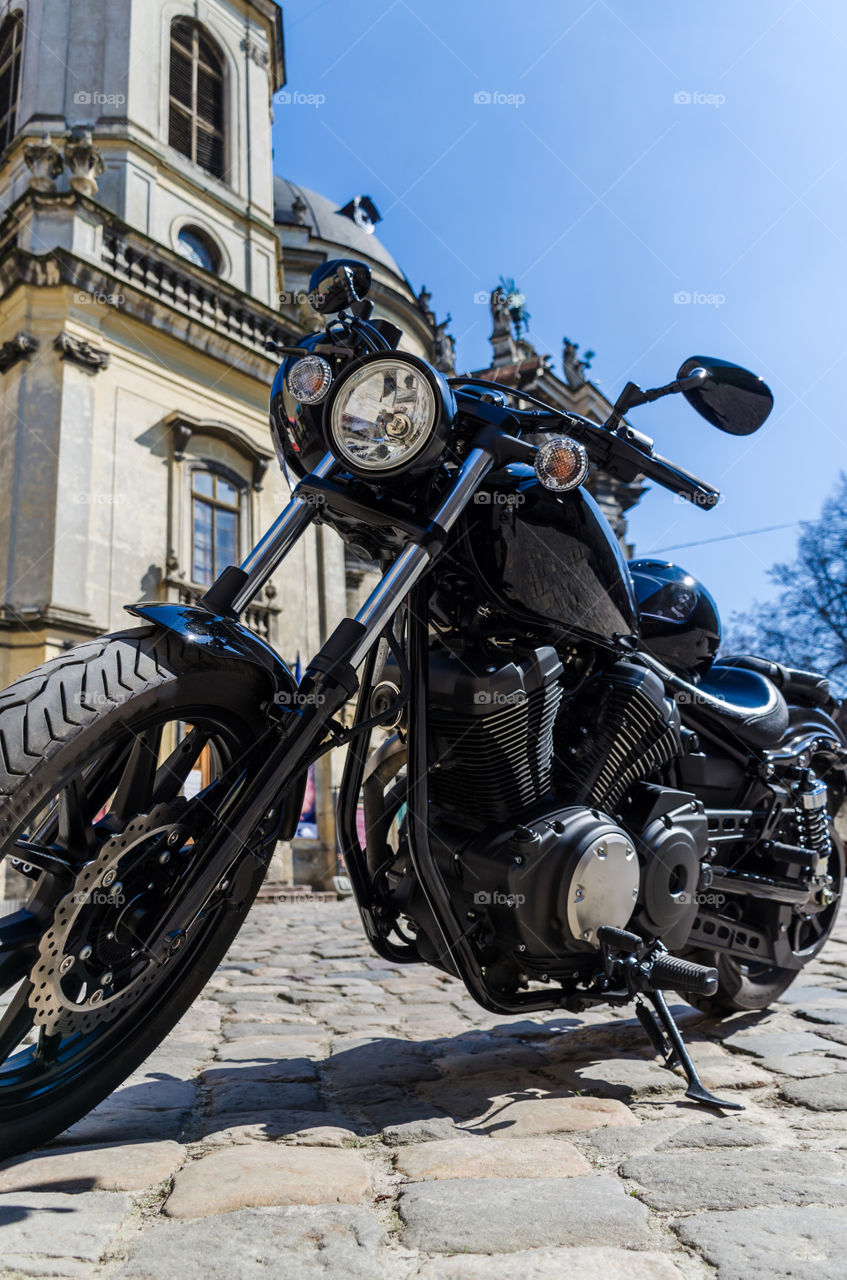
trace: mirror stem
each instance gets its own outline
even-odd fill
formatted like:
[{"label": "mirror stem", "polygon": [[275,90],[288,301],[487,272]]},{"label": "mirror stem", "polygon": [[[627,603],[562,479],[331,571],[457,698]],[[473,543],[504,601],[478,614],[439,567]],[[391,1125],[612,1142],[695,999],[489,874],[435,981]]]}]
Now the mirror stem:
[{"label": "mirror stem", "polygon": [[632,382],[626,384],[604,425],[609,430],[616,431],[625,413],[635,407],[652,402],[667,395],[674,394],[697,388],[709,379],[709,372],[702,368],[696,368],[690,375],[661,387],[645,391]]},{"label": "mirror stem", "polygon": [[646,395],[638,385],[630,381],[624,387],[604,424],[605,428],[611,431],[616,431],[625,414],[632,408],[637,407],[648,402]]}]

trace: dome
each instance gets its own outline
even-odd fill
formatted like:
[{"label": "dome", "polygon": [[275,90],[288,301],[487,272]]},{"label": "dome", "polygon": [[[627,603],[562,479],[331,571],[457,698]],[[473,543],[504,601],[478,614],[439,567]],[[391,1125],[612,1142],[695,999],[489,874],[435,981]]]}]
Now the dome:
[{"label": "dome", "polygon": [[[295,184],[276,175],[273,181],[274,221],[277,226],[306,226],[316,238],[333,245],[341,246],[355,257],[363,257],[381,265],[408,285],[408,281],[393,257],[376,236],[364,230],[349,217],[339,211],[341,206],[324,196]],[[300,208],[294,209],[299,197]]]}]

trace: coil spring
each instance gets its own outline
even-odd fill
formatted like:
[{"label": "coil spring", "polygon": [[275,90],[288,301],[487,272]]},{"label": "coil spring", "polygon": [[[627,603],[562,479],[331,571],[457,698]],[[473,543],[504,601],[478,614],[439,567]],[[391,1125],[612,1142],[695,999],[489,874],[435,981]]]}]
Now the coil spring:
[{"label": "coil spring", "polygon": [[826,785],[808,771],[795,791],[797,806],[795,811],[800,845],[808,850],[817,854],[819,861],[825,864],[831,851],[829,828],[829,817],[826,806],[827,800]]}]

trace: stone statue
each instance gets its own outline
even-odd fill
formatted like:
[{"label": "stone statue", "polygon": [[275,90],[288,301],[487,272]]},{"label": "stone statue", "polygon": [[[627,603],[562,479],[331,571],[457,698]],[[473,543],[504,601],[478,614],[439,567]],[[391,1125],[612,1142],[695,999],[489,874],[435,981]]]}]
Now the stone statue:
[{"label": "stone statue", "polygon": [[568,386],[575,390],[585,384],[586,379],[585,374],[590,368],[595,353],[589,350],[581,360],[578,354],[579,346],[566,338],[563,341],[563,370]]},{"label": "stone statue", "polygon": [[492,339],[511,332],[511,319],[508,308],[507,295],[502,287],[498,286],[490,293],[490,306],[493,323]]},{"label": "stone statue", "polygon": [[445,319],[441,323],[436,323],[434,333],[434,348],[433,364],[438,371],[450,375],[455,374],[455,341],[453,336],[447,333],[447,328],[451,322],[451,315],[448,313]]},{"label": "stone statue", "polygon": [[518,356],[517,348],[512,331],[512,323],[507,294],[504,288],[498,285],[490,294],[489,301],[493,324],[490,340],[492,348],[492,367],[500,367],[514,363]]},{"label": "stone statue", "polygon": [[29,181],[30,187],[37,191],[50,192],[55,190],[55,179],[63,170],[64,162],[60,151],[52,141],[50,133],[45,131],[38,143],[33,142],[26,145],[23,153],[25,162],[32,176]]},{"label": "stone statue", "polygon": [[92,131],[84,126],[73,126],[65,143],[64,154],[65,164],[70,175],[69,181],[72,189],[79,194],[90,197],[96,195],[98,187],[97,181],[104,171],[105,166],[99,151],[94,145]]}]

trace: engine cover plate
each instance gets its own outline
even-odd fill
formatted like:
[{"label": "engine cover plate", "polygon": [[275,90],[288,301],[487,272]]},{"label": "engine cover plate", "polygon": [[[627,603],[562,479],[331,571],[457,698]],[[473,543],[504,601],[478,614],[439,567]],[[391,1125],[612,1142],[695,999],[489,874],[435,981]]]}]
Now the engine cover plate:
[{"label": "engine cover plate", "polygon": [[638,896],[640,874],[638,860],[633,843],[623,831],[617,829],[598,836],[585,848],[571,872],[567,911],[568,926],[574,937],[598,946],[597,929],[601,926],[629,920]]},{"label": "engine cover plate", "polygon": [[640,884],[640,864],[632,838],[608,814],[581,806],[556,806],[535,817],[525,817],[521,825],[486,831],[468,841],[457,832],[455,840],[440,830],[433,849],[446,874],[460,877],[475,912],[485,912],[497,937],[546,969],[555,970],[557,959],[598,951],[597,930],[602,924],[625,929],[636,907]]}]

